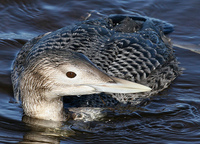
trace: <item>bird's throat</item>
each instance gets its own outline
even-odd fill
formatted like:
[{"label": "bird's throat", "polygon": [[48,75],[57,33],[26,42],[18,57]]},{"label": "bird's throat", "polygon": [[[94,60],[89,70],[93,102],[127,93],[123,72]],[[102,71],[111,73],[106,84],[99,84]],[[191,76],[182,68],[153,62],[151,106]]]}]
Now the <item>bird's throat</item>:
[{"label": "bird's throat", "polygon": [[40,119],[56,121],[66,121],[67,118],[66,115],[65,111],[64,111],[62,98],[54,98],[56,99],[48,100],[41,100],[37,102],[23,102],[23,108],[26,115],[31,117]]}]

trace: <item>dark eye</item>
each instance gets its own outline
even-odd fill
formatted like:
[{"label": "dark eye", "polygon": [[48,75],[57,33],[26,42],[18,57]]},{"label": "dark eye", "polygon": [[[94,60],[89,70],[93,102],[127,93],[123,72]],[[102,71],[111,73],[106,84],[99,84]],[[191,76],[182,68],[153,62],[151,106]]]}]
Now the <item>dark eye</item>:
[{"label": "dark eye", "polygon": [[70,71],[66,73],[66,75],[68,78],[72,78],[76,77],[76,73],[75,73],[71,71]]}]

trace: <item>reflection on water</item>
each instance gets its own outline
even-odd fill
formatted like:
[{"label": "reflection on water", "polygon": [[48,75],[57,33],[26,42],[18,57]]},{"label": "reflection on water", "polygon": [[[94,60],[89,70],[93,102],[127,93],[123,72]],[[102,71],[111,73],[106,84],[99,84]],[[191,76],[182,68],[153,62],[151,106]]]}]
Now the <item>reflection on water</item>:
[{"label": "reflection on water", "polygon": [[[188,48],[199,53],[200,47],[199,39],[200,35],[200,31],[199,27],[200,21],[198,14],[199,10],[200,1],[193,0],[189,1],[174,1],[170,0],[166,1],[157,1],[153,0],[145,1],[142,0],[112,1],[105,0],[101,1],[82,1],[78,0],[66,2],[61,0],[59,1],[31,0],[27,1],[23,0],[16,0],[14,1],[4,0],[0,2],[0,99],[0,143],[26,143],[30,142],[51,143],[93,143],[97,141],[107,143],[199,143],[200,139],[200,116],[199,112],[200,106],[200,94],[199,87],[200,75],[199,54],[191,52]],[[148,102],[136,109],[128,107],[126,109],[130,113],[122,114],[119,112],[108,112],[107,116],[98,121],[85,122],[81,121],[75,121],[71,120],[64,123],[60,123],[29,118],[30,117],[23,117],[23,111],[20,105],[14,102],[10,77],[10,67],[17,52],[23,46],[25,42],[38,35],[46,32],[53,31],[57,29],[84,19],[91,14],[91,18],[97,18],[105,15],[114,14],[132,14],[135,12],[144,15],[161,19],[174,24],[175,30],[170,36],[177,47],[174,48],[178,59],[181,63],[180,65],[185,69],[183,73],[169,88],[158,95],[150,98]],[[179,49],[183,47],[186,49]]]},{"label": "reflection on water", "polygon": [[53,143],[55,144],[60,143],[60,137],[68,137],[75,134],[75,133],[70,127],[70,123],[56,122],[52,121],[42,120],[32,118],[25,116],[23,116],[22,121],[28,125],[31,129],[23,136],[23,140],[19,143],[25,143],[33,141],[34,142],[49,143]]}]

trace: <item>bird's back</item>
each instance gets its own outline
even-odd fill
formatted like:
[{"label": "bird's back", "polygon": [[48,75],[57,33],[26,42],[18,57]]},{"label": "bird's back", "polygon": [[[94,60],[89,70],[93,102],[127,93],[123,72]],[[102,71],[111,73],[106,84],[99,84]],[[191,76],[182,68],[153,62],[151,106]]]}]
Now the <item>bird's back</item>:
[{"label": "bird's back", "polygon": [[179,75],[180,71],[173,52],[171,41],[164,35],[173,31],[173,27],[169,24],[144,17],[132,17],[115,15],[117,16],[113,16],[93,21],[87,21],[74,28],[72,33],[77,41],[68,47],[84,54],[95,64],[107,74],[146,85],[152,88],[152,91],[147,93],[129,94],[100,94],[78,97],[66,97],[66,101],[71,105],[82,106],[94,106],[99,107],[108,106],[112,107],[118,104],[125,104],[130,103],[135,105],[140,103],[142,99],[158,93],[169,86],[174,79]]}]

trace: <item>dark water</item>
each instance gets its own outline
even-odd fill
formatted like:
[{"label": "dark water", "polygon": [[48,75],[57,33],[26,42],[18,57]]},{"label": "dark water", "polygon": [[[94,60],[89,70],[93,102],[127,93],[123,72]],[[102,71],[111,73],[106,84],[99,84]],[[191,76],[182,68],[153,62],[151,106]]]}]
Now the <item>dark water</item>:
[{"label": "dark water", "polygon": [[[127,1],[117,0],[112,1],[106,0],[98,0],[94,1],[86,0],[76,0],[72,1],[58,0],[28,0],[1,0],[0,3],[0,143],[25,143],[29,142],[58,143],[148,143],[200,143],[200,57],[199,53],[194,53],[200,51],[200,9],[199,11],[200,1],[196,0],[184,0],[180,1],[168,0],[163,1],[153,0],[125,0]],[[82,20],[91,14],[91,18],[96,18],[111,14],[132,14],[134,12],[151,17],[158,18],[174,24],[176,30],[170,35],[175,46],[175,51],[181,67],[185,68],[183,74],[175,80],[169,88],[158,95],[152,97],[149,103],[137,110],[125,115],[117,114],[114,116],[109,116],[100,121],[84,123],[85,122],[68,122],[62,129],[44,128],[44,124],[49,124],[35,121],[31,125],[31,120],[25,118],[22,122],[23,110],[18,103],[14,103],[10,76],[11,64],[16,54],[26,41],[40,34],[58,29]],[[23,121],[29,121],[29,124],[25,124]]]}]

